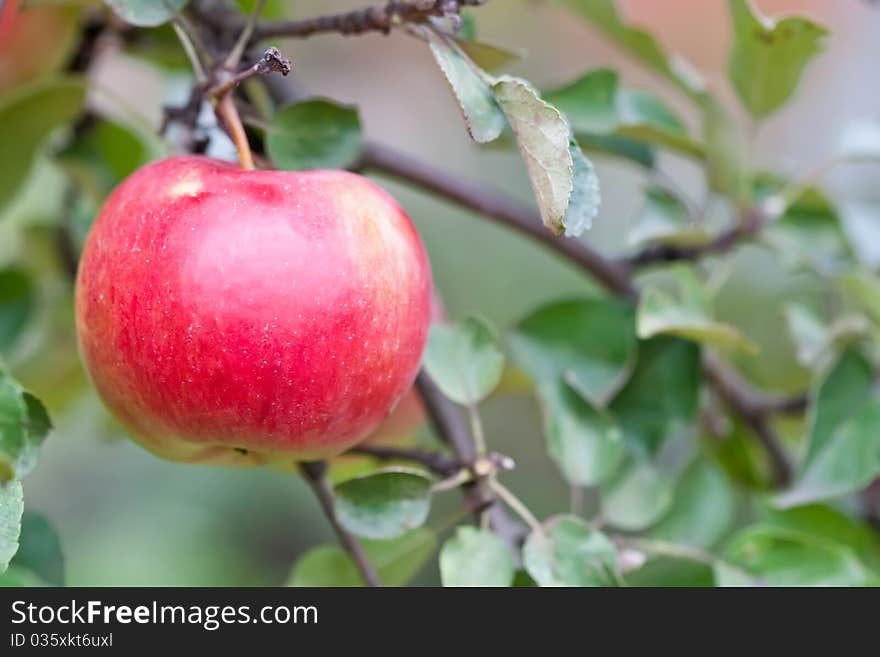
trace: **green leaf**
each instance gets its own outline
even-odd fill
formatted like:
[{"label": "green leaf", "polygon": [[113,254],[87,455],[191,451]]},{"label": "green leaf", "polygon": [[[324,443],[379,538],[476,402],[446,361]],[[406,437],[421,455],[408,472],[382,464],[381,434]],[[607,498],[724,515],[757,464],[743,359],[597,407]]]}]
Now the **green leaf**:
[{"label": "green leaf", "polygon": [[360,157],[363,146],[360,121],[356,108],[338,104],[330,100],[316,98],[302,101],[285,107],[276,113],[266,135],[267,150],[272,161],[280,168],[287,170],[329,169],[351,167]]},{"label": "green leaf", "polygon": [[598,180],[592,166],[584,156],[573,139],[572,132],[564,116],[554,107],[543,100],[535,89],[525,80],[503,75],[496,80],[494,87],[495,96],[513,131],[526,166],[544,225],[555,234],[577,235],[589,227],[598,210],[600,202]]},{"label": "green leaf", "polygon": [[609,69],[598,69],[588,73],[559,89],[544,94],[544,99],[565,114],[579,140],[589,135],[616,136],[647,144],[662,146],[691,157],[701,158],[704,154],[702,146],[691,139],[684,124],[662,101],[648,92],[620,87],[618,73]]},{"label": "green leaf", "polygon": [[701,376],[699,347],[693,343],[670,337],[657,337],[641,344],[635,369],[629,381],[613,401],[610,408],[623,430],[628,443],[649,454],[654,454],[670,439],[678,435],[683,428],[692,426],[697,410],[698,393]]},{"label": "green leaf", "polygon": [[836,497],[859,490],[869,484],[880,475],[880,398],[869,401],[853,416],[838,426],[831,436],[826,447],[809,459],[793,488],[777,496],[775,503],[783,507],[794,506]]},{"label": "green leaf", "polygon": [[585,156],[575,138],[570,138],[569,149],[573,164],[573,187],[566,212],[563,221],[566,236],[577,236],[591,227],[593,219],[596,215],[601,201],[599,181],[592,164]]},{"label": "green leaf", "polygon": [[509,340],[515,360],[538,382],[556,382],[564,376],[567,382],[595,406],[605,406],[625,383],[631,372],[635,361],[637,344],[634,327],[634,312],[630,304],[619,300],[607,298],[588,298],[556,302],[540,308],[521,322]]},{"label": "green leaf", "polygon": [[833,274],[852,261],[852,253],[847,241],[839,216],[829,200],[822,192],[814,188],[807,188],[787,208],[782,217],[768,224],[762,232],[762,240],[777,250],[792,264],[805,264],[824,274]]},{"label": "green leaf", "polygon": [[751,582],[741,576],[733,579],[720,572],[719,585],[738,586],[758,584],[768,586],[863,586],[869,581],[870,573],[851,548],[825,539],[800,532],[762,524],[757,524],[743,529],[730,543],[722,555],[726,560],[745,571],[754,578]]},{"label": "green leaf", "polygon": [[650,147],[634,140],[616,135],[598,135],[581,133],[577,135],[577,140],[583,149],[592,153],[600,153],[631,161],[643,167],[650,169],[654,167],[656,162],[656,155]]},{"label": "green leaf", "polygon": [[746,141],[741,134],[737,125],[721,104],[713,97],[704,102],[702,121],[703,140],[706,148],[706,173],[710,189],[737,201],[746,202],[748,187],[744,169],[743,145]]},{"label": "green leaf", "polygon": [[618,131],[620,135],[666,148],[679,154],[699,160],[706,157],[705,148],[702,144],[690,137],[684,124],[660,99],[647,91],[622,88],[619,93],[617,102],[620,121]]},{"label": "green leaf", "polygon": [[805,367],[810,367],[815,365],[826,349],[828,341],[828,327],[817,317],[813,311],[801,304],[790,303],[785,305],[784,312],[789,331],[796,348],[796,354],[798,362]]},{"label": "green leaf", "polygon": [[689,64],[680,58],[667,56],[655,38],[646,31],[630,24],[622,17],[613,0],[562,0],[572,11],[581,15],[641,63],[666,77],[695,100],[702,101],[705,96],[705,90],[703,82]]},{"label": "green leaf", "polygon": [[485,143],[495,140],[501,135],[506,123],[504,114],[498,104],[488,83],[486,74],[474,67],[459,51],[453,43],[431,30],[427,30],[431,52],[444,75],[457,101],[470,136],[478,143]]},{"label": "green leaf", "polygon": [[675,480],[671,473],[650,462],[642,460],[635,460],[616,477],[602,488],[602,514],[609,524],[628,531],[640,531],[652,525],[670,509],[674,498]]},{"label": "green leaf", "polygon": [[18,549],[23,509],[23,499],[21,481],[14,480],[4,484],[0,482],[0,574],[4,573]]},{"label": "green leaf", "polygon": [[709,548],[716,544],[733,525],[735,510],[735,497],[733,489],[724,472],[707,460],[697,460],[687,469],[677,485],[671,507],[658,523],[651,528],[648,535],[652,538],[672,543],[686,544],[698,547]]},{"label": "green leaf", "polygon": [[866,522],[859,522],[828,506],[822,505],[808,505],[779,511],[768,504],[758,507],[758,519],[764,524],[814,535],[851,547],[868,567],[880,573],[880,535]]},{"label": "green leaf", "polygon": [[823,49],[823,41],[828,32],[824,27],[802,17],[787,17],[777,22],[761,15],[748,0],[728,0],[734,28],[734,42],[728,64],[728,74],[741,101],[754,117],[763,117],[773,112],[786,102],[796,89],[806,64]]},{"label": "green leaf", "polygon": [[0,270],[0,351],[6,350],[12,346],[34,312],[35,302],[35,290],[30,276],[25,272],[16,268],[8,268]]},{"label": "green leaf", "polygon": [[846,296],[868,314],[875,324],[880,325],[880,279],[873,273],[863,270],[855,270],[841,276],[838,281]]},{"label": "green leaf", "polygon": [[639,338],[645,339],[661,335],[672,335],[714,346],[737,350],[752,354],[757,353],[758,347],[735,327],[715,321],[711,317],[711,306],[707,292],[702,283],[690,268],[679,266],[673,270],[679,284],[680,294],[678,300],[657,287],[650,286],[646,288],[640,299],[637,318],[637,333]]},{"label": "green leaf", "polygon": [[96,120],[76,131],[74,137],[58,155],[57,159],[70,181],[71,191],[75,192],[73,206],[70,211],[70,231],[74,244],[82,246],[92,223],[108,195],[129,175],[149,162],[170,155],[167,144],[156,137],[128,125],[104,120]]},{"label": "green leaf", "polygon": [[0,485],[16,476],[20,460],[27,448],[27,426],[28,410],[21,386],[7,374],[0,369]]},{"label": "green leaf", "polygon": [[504,355],[494,329],[482,319],[471,317],[455,324],[436,323],[432,325],[424,357],[423,364],[428,373],[445,395],[460,404],[466,405],[479,402],[491,393],[499,383],[504,367]]},{"label": "green leaf", "polygon": [[777,496],[774,501],[780,507],[796,506],[839,496],[856,490],[866,485],[880,473],[880,399],[874,390],[873,375],[870,363],[856,350],[848,349],[840,357],[814,395],[812,426],[806,458],[800,474],[793,487]]},{"label": "green leaf", "polygon": [[[411,531],[395,539],[384,541],[363,541],[364,549],[376,569],[383,586],[404,586],[415,576],[436,550],[437,540],[433,531],[423,528]],[[298,560],[288,581],[287,586],[304,587],[360,587],[366,584],[351,559],[341,548],[334,544],[311,549]]]},{"label": "green leaf", "polygon": [[26,568],[18,568],[15,564],[11,563],[5,573],[0,574],[0,588],[34,588],[48,585],[34,573]]},{"label": "green leaf", "polygon": [[634,246],[644,243],[654,243],[687,246],[696,246],[704,244],[712,239],[712,234],[703,226],[696,225],[691,218],[688,209],[681,200],[669,192],[659,187],[649,187],[646,191],[644,203],[628,235],[628,242]]},{"label": "green leaf", "polygon": [[35,83],[15,89],[0,98],[0,125],[5,126],[3,146],[0,150],[0,210],[12,201],[26,180],[41,145],[55,129],[73,120],[81,112],[85,96],[85,86],[82,80],[69,77],[42,79]]},{"label": "green leaf", "polygon": [[860,315],[843,315],[837,318],[831,326],[827,326],[812,310],[801,304],[791,303],[784,306],[784,313],[789,330],[796,348],[796,355],[799,363],[806,368],[821,367],[834,350],[865,337],[869,334],[868,320]]},{"label": "green leaf", "polygon": [[154,27],[162,24],[170,20],[188,4],[188,0],[104,0],[107,5],[111,7],[116,14],[125,21],[133,25],[144,27]]},{"label": "green leaf", "polygon": [[508,587],[512,585],[515,573],[513,558],[509,549],[501,538],[489,531],[467,526],[457,528],[455,536],[447,540],[442,547],[439,560],[441,579],[444,587]]},{"label": "green leaf", "polygon": [[47,518],[39,514],[25,511],[22,517],[18,551],[9,566],[33,573],[40,581],[50,585],[64,586],[64,563],[59,536]]},{"label": "green leaf", "polygon": [[571,484],[581,486],[597,485],[609,477],[620,462],[624,451],[624,443],[622,433],[613,418],[593,407],[565,381],[540,383],[539,394],[543,411],[545,431],[549,453],[561,470],[566,480]]},{"label": "green leaf", "polygon": [[552,518],[546,522],[544,531],[532,530],[523,547],[523,563],[530,576],[542,587],[587,587],[616,585],[617,555],[615,545],[600,531],[593,529],[580,518],[570,515],[563,515]]},{"label": "green leaf", "polygon": [[0,369],[0,484],[12,478],[24,478],[34,467],[39,449],[51,426],[47,412],[40,401],[28,393],[8,374]]},{"label": "green leaf", "polygon": [[462,9],[459,13],[461,21],[461,26],[456,37],[463,41],[472,41],[478,38],[478,26],[476,17],[473,11]]},{"label": "green leaf", "polygon": [[846,242],[850,245],[859,262],[869,269],[875,270],[880,268],[880,223],[880,203],[873,199],[847,199],[839,204],[840,216],[840,225],[838,229],[842,229]]},{"label": "green leaf", "polygon": [[[267,20],[275,20],[283,18],[287,16],[290,3],[286,0],[267,0],[264,5],[260,14],[261,18]],[[236,4],[241,12],[248,16],[252,14],[259,0],[235,0]]]},{"label": "green leaf", "polygon": [[459,39],[455,40],[459,47],[475,65],[486,71],[495,71],[504,68],[513,63],[522,59],[522,53],[510,50],[494,44],[478,41]]},{"label": "green leaf", "polygon": [[411,529],[421,526],[427,517],[430,507],[430,479],[417,472],[400,469],[386,469],[345,481],[335,487],[335,512],[339,523],[350,532],[361,537],[373,539],[387,539],[396,537]]},{"label": "green leaf", "polygon": [[834,432],[848,419],[852,417],[869,401],[873,384],[873,374],[871,364],[861,353],[854,349],[848,349],[843,353],[812,395],[811,412],[811,431],[806,459],[808,463],[831,444]]}]

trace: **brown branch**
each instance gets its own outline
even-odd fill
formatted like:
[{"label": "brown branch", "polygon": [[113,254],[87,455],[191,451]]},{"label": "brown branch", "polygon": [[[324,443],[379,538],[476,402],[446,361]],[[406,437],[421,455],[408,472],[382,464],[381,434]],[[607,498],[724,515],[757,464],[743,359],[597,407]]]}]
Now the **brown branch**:
[{"label": "brown branch", "polygon": [[450,476],[467,466],[461,460],[441,453],[423,451],[415,449],[369,445],[362,444],[352,448],[347,453],[367,455],[382,460],[403,460],[417,463],[442,476]]},{"label": "brown branch", "polygon": [[305,479],[315,494],[326,516],[339,540],[354,562],[367,585],[371,587],[377,587],[382,586],[380,580],[368,556],[359,542],[338,521],[334,507],[333,492],[326,478],[326,464],[322,462],[308,462],[300,464],[300,469]]},{"label": "brown branch", "polygon": [[[538,212],[519,203],[505,195],[463,178],[456,177],[428,164],[384,146],[369,143],[364,152],[363,166],[418,186],[432,193],[460,204],[530,237],[567,258],[598,280],[608,291],[636,302],[639,295],[629,267],[614,262],[580,241],[555,237],[542,226]],[[749,387],[736,372],[719,361],[709,360],[705,367],[708,378],[729,405],[753,430],[770,457],[776,482],[781,485],[789,481],[791,474],[788,458],[769,421],[770,414],[776,412],[796,413],[806,406],[800,398],[790,400],[766,399]],[[764,224],[763,216],[757,210],[749,212],[743,219],[741,230],[753,234]],[[725,240],[726,248],[731,248],[748,233],[739,233],[736,239]]]},{"label": "brown branch", "polygon": [[[472,463],[476,457],[475,444],[468,425],[457,405],[445,396],[427,374],[423,371],[417,376],[416,385],[428,415],[439,437],[446,442],[462,462]],[[505,507],[496,503],[495,494],[490,488],[485,477],[477,477],[475,481],[462,488],[468,506],[473,513],[479,514],[485,510],[489,515],[489,522],[494,529],[514,550],[514,554],[518,554],[518,549],[527,535],[527,528],[511,517]]]},{"label": "brown branch", "polygon": [[371,32],[389,33],[394,26],[423,23],[433,17],[457,17],[462,7],[483,5],[487,0],[394,0],[353,11],[308,19],[287,21],[268,21],[258,23],[254,31],[255,38],[280,37],[291,37],[302,38],[321,33],[336,33],[344,35],[353,35]]},{"label": "brown branch", "polygon": [[269,47],[255,64],[244,70],[229,76],[206,92],[207,97],[220,98],[246,80],[257,75],[267,75],[276,71],[287,77],[291,70],[291,64],[290,60],[282,56],[281,52],[275,47]]},{"label": "brown branch", "polygon": [[767,221],[766,217],[755,207],[745,214],[740,222],[736,225],[723,231],[707,243],[700,245],[674,245],[656,244],[648,246],[636,253],[622,258],[619,262],[630,269],[636,269],[650,265],[684,261],[696,261],[708,255],[720,255],[730,251],[745,241],[754,238]]},{"label": "brown branch", "polygon": [[771,425],[769,411],[772,406],[734,370],[726,367],[718,360],[710,355],[705,355],[703,368],[708,378],[722,399],[754,432],[770,458],[774,483],[781,487],[791,482],[792,468],[787,455]]}]

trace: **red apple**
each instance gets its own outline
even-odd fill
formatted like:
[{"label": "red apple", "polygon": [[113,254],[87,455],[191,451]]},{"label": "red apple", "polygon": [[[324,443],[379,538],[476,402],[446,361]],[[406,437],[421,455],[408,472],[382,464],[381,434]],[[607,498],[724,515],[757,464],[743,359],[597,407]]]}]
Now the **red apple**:
[{"label": "red apple", "polygon": [[425,344],[430,321],[431,277],[427,256],[411,221],[391,196],[366,178],[343,171],[244,171],[231,164],[202,157],[178,157],[148,165],[129,177],[109,198],[93,226],[82,255],[76,289],[76,321],[81,354],[92,381],[109,409],[142,445],[165,458],[190,462],[256,464],[325,458],[344,451],[374,430],[412,385]]},{"label": "red apple", "polygon": [[[382,424],[369,435],[363,442],[366,444],[379,446],[400,444],[411,438],[416,431],[423,425],[426,419],[425,410],[418,392],[413,387],[406,394]],[[430,317],[432,322],[440,322],[446,320],[446,315],[442,301],[435,289],[431,299],[431,313]]]}]

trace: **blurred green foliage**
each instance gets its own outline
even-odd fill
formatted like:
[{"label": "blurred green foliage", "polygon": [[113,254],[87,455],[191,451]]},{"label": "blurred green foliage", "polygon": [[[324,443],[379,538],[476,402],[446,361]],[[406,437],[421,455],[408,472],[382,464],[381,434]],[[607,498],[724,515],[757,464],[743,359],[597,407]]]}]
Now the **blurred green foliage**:
[{"label": "blurred green foliage", "polygon": [[[467,518],[454,495],[437,493],[423,473],[374,471],[376,462],[351,470],[337,488],[337,509],[344,526],[361,537],[384,582],[462,585],[877,585],[880,568],[880,538],[865,516],[862,490],[880,475],[880,405],[876,384],[880,314],[877,203],[870,198],[837,198],[821,177],[834,165],[880,161],[876,124],[850,126],[847,139],[816,168],[768,172],[746,136],[768,116],[785,110],[818,52],[836,36],[804,16],[771,21],[745,0],[730,0],[727,96],[609,0],[565,0],[533,10],[543,29],[523,29],[563,67],[515,62],[519,44],[503,36],[532,14],[488,7],[470,11],[457,39],[431,29],[428,40],[440,73],[429,71],[430,58],[405,60],[421,86],[452,86],[451,112],[463,113],[465,131],[434,106],[437,96],[388,98],[374,62],[394,60],[398,38],[361,44],[365,61],[348,63],[371,82],[339,93],[339,101],[309,100],[251,117],[253,137],[285,169],[358,165],[365,137],[384,129],[378,112],[361,108],[379,102],[395,135],[415,116],[421,137],[403,143],[440,167],[491,180],[526,200],[530,186],[548,229],[575,234],[595,220],[588,240],[607,249],[699,248],[759,213],[763,224],[739,245],[672,268],[664,260],[636,274],[645,291],[637,308],[605,294],[579,271],[521,238],[397,182],[383,180],[413,217],[431,255],[436,283],[451,317],[482,316],[434,328],[425,365],[446,394],[460,404],[476,407],[490,449],[509,454],[518,464],[502,485],[527,503],[528,538],[516,560],[498,535],[460,524]],[[59,40],[53,65],[24,73],[0,93],[0,473],[0,584],[359,585],[363,579],[341,547],[322,545],[330,533],[303,483],[289,472],[223,469],[165,464],[131,444],[101,407],[77,360],[70,267],[103,200],[132,170],[171,151],[142,109],[162,106],[180,85],[186,61],[168,26],[134,31],[110,48],[131,82],[97,67],[84,77],[68,40]],[[772,469],[751,425],[725,405],[701,374],[701,356],[711,349],[770,397],[806,393],[809,408],[803,417],[772,416],[770,423],[796,465],[792,486],[773,492]],[[567,54],[562,33],[571,30],[605,39],[637,61],[638,69],[597,68]],[[78,2],[57,14],[81,47],[109,10],[98,2]],[[173,13],[150,2],[107,2],[129,24],[163,24]],[[311,56],[310,44],[290,44],[296,66],[332,80],[338,61]],[[265,19],[334,11],[340,3],[270,2]],[[497,147],[451,156],[446,148],[463,134]],[[202,130],[221,155],[230,153],[222,133],[211,123]],[[681,97],[645,83],[645,71],[670,83]],[[23,53],[0,49],[0,62],[15,67]],[[109,84],[127,103],[99,102]],[[528,79],[495,74],[496,67],[513,65]],[[488,32],[504,49],[478,42]]]}]

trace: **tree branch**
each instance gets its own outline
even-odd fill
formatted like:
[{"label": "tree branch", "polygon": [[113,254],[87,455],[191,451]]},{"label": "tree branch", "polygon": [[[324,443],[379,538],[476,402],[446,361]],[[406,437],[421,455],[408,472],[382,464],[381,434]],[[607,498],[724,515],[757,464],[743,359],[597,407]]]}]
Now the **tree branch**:
[{"label": "tree branch", "polygon": [[751,208],[742,218],[738,224],[721,232],[714,238],[705,244],[690,246],[657,244],[648,246],[636,253],[621,259],[620,263],[631,270],[655,264],[660,264],[681,261],[696,261],[707,255],[717,255],[729,252],[743,242],[756,236],[766,223],[767,219],[764,214],[757,208]]},{"label": "tree branch", "polygon": [[359,542],[339,523],[335,513],[332,490],[326,478],[326,466],[324,462],[308,462],[300,464],[300,470],[314,492],[324,512],[339,540],[354,562],[367,585],[373,587],[382,586],[379,578],[368,556]]},{"label": "tree branch", "polygon": [[[639,293],[632,278],[630,267],[614,262],[580,241],[555,237],[542,226],[538,212],[501,193],[448,173],[388,147],[371,143],[366,146],[362,163],[365,167],[415,185],[484,215],[537,241],[567,258],[598,280],[610,292],[633,301],[638,299]],[[770,457],[776,483],[782,485],[790,480],[791,470],[786,454],[769,422],[769,415],[775,412],[796,413],[806,406],[801,397],[790,400],[766,399],[748,386],[736,372],[717,360],[708,360],[704,367],[708,378],[729,405],[752,429]],[[756,209],[746,214],[738,227],[722,240],[717,240],[726,250],[731,248],[747,235],[756,233],[765,221],[763,213]]]},{"label": "tree branch", "polygon": [[774,483],[778,486],[785,486],[791,481],[792,467],[784,450],[770,423],[769,410],[772,406],[734,370],[724,367],[721,362],[712,356],[707,354],[704,358],[703,368],[708,378],[725,403],[753,430],[770,458]]},{"label": "tree branch", "polygon": [[372,32],[389,33],[393,27],[404,24],[423,23],[433,17],[457,17],[462,7],[483,5],[488,0],[394,0],[361,9],[339,14],[300,20],[261,22],[256,26],[254,33],[256,38],[279,37],[291,37],[302,38],[321,33],[338,33],[344,35],[352,35]]},{"label": "tree branch", "polygon": [[[416,385],[428,415],[440,438],[447,442],[458,458],[463,462],[471,464],[476,456],[475,446],[468,424],[457,405],[443,394],[427,374],[423,371],[417,376]],[[478,514],[485,510],[489,515],[490,524],[503,539],[513,548],[515,555],[527,533],[526,528],[510,516],[505,507],[496,503],[495,496],[484,477],[477,477],[475,481],[462,488],[469,507],[474,513]]]}]

